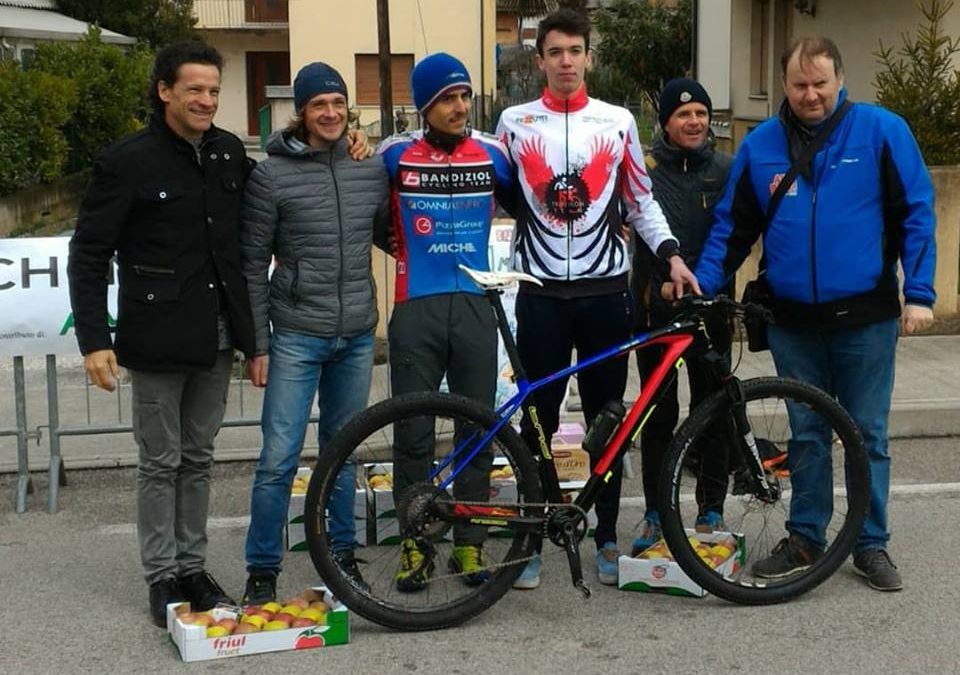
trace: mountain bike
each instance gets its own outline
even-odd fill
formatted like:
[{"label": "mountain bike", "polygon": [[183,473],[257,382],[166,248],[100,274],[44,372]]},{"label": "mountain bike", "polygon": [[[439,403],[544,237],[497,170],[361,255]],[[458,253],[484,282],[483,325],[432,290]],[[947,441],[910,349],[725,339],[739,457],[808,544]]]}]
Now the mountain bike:
[{"label": "mountain bike", "polygon": [[[312,561],[325,583],[348,608],[371,621],[399,630],[429,630],[457,625],[486,610],[506,593],[545,539],[565,551],[573,585],[587,598],[591,593],[583,578],[579,546],[587,531],[587,515],[615,464],[626,454],[666,386],[688,358],[705,359],[716,379],[716,391],[695,408],[678,429],[664,459],[659,507],[666,547],[693,582],[721,598],[744,604],[771,604],[794,598],[826,580],[849,555],[866,514],[869,490],[868,458],[855,423],[838,403],[822,391],[799,381],[776,377],[740,380],[714,349],[705,327],[704,316],[770,318],[767,309],[723,299],[685,298],[670,325],[640,335],[535,382],[528,382],[500,298],[501,291],[520,280],[538,282],[522,273],[488,273],[466,270],[490,300],[511,363],[518,393],[495,411],[470,399],[446,393],[428,392],[397,396],[376,404],[351,419],[321,452],[307,490],[304,527]],[[663,345],[662,357],[628,411],[611,401],[588,429],[583,444],[593,457],[590,477],[572,500],[562,492],[550,447],[537,420],[536,393],[541,387],[601,363],[653,345]],[[424,443],[435,460],[429,478],[398,495],[395,518],[376,518],[372,540],[354,552],[364,579],[360,583],[332,549],[325,515],[343,465],[392,462],[394,443]],[[792,503],[815,500],[830,514],[821,534],[821,553],[808,567],[778,578],[760,575],[756,563],[768,557],[785,534]],[[724,532],[736,542],[736,564],[719,565],[699,552],[700,516],[707,491],[722,511]],[[484,530],[483,561],[489,578],[476,585],[448,561],[458,532]],[[393,581],[405,550],[399,538],[415,541],[427,583],[418,592],[401,592]],[[466,499],[455,480],[465,469],[489,471],[492,462],[502,478],[491,480],[490,495]],[[790,431],[789,417],[799,412],[819,418],[821,431],[817,438],[795,438]],[[529,449],[512,423],[523,409],[539,432],[538,447]],[[820,480],[817,491],[793,489],[792,478],[806,472]],[[395,527],[393,540],[380,536],[380,528]]]}]

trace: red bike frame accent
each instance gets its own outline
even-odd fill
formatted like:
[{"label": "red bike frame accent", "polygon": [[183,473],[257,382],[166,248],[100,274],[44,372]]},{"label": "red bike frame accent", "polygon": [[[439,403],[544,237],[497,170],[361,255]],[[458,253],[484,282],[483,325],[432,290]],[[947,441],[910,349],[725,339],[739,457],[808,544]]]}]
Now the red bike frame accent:
[{"label": "red bike frame accent", "polygon": [[636,428],[639,420],[646,410],[654,394],[658,391],[670,368],[674,367],[677,362],[694,340],[694,336],[687,334],[674,334],[658,337],[646,343],[640,349],[661,343],[666,346],[666,350],[657,366],[643,386],[638,397],[631,407],[622,423],[606,448],[603,455],[593,470],[594,475],[601,477],[608,472],[620,448],[626,440],[628,435]]}]

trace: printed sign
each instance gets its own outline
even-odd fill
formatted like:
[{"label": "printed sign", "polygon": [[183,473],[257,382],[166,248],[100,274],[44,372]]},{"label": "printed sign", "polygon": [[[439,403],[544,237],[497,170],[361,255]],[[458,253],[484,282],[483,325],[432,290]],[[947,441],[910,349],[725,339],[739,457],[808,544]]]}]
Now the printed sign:
[{"label": "printed sign", "polygon": [[[79,355],[70,303],[67,270],[69,237],[0,239],[0,356],[55,355]],[[113,323],[117,314],[117,289],[114,280],[116,276],[114,268],[108,291],[108,322]]]}]

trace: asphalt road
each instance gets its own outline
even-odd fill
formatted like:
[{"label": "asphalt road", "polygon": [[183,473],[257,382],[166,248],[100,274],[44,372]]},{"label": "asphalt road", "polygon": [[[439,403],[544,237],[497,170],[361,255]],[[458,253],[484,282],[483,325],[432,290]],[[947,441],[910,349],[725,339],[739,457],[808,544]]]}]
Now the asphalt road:
[{"label": "asphalt road", "polygon": [[[596,584],[589,542],[583,545],[586,575],[595,595],[586,602],[572,589],[561,551],[547,549],[543,584],[537,591],[510,593],[488,612],[459,629],[420,634],[393,633],[352,616],[351,642],[347,645],[303,652],[277,653],[191,664],[181,664],[176,648],[148,621],[133,524],[133,469],[73,471],[61,493],[61,512],[46,514],[43,476],[38,476],[27,514],[16,515],[9,500],[0,515],[0,673],[228,672],[258,674],[300,671],[356,673],[783,673],[958,672],[957,642],[960,637],[960,586],[956,583],[958,560],[955,534],[960,517],[960,438],[896,441],[892,444],[894,484],[890,513],[894,537],[890,548],[904,575],[906,590],[887,595],[869,590],[848,563],[822,587],[790,604],[761,608],[739,607],[714,598],[694,599],[623,592]],[[208,565],[227,590],[240,594],[245,577],[242,551],[252,464],[220,462],[215,469]],[[289,554],[280,587],[280,595],[296,593],[317,580],[306,553]],[[640,512],[630,499],[621,516],[621,544],[627,545]],[[0,475],[0,494],[12,495],[14,475]],[[639,490],[639,479],[626,481],[628,498]]]}]

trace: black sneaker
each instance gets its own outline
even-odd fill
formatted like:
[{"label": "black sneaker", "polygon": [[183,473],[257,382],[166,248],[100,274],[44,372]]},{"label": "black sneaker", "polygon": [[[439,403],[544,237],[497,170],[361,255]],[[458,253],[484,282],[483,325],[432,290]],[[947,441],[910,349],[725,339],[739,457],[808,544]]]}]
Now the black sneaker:
[{"label": "black sneaker", "polygon": [[181,577],[179,581],[181,589],[185,597],[190,602],[192,611],[205,611],[211,609],[219,604],[236,605],[235,601],[230,597],[226,593],[209,573],[204,571],[187,576]]},{"label": "black sneaker", "polygon": [[866,578],[870,587],[876,590],[885,591],[897,591],[903,588],[902,579],[897,567],[892,561],[886,550],[882,549],[870,549],[854,556],[854,566],[857,573]]},{"label": "black sneaker", "polygon": [[365,592],[369,592],[370,588],[363,578],[357,563],[365,562],[354,557],[354,551],[350,550],[334,554],[336,561],[343,572],[351,581],[356,587]]},{"label": "black sneaker", "polygon": [[753,575],[761,578],[772,579],[782,578],[806,569],[814,562],[823,555],[821,551],[806,543],[804,539],[797,535],[791,534],[780,541],[774,548],[770,556],[753,564]]},{"label": "black sneaker", "polygon": [[242,601],[244,605],[262,605],[266,603],[276,601],[276,589],[278,574],[275,570],[251,569],[246,584],[244,594]]},{"label": "black sneaker", "polygon": [[178,581],[174,578],[169,578],[153,583],[149,589],[149,601],[151,618],[155,625],[162,628],[167,627],[167,618],[166,609],[168,604],[182,602],[185,600]]}]

